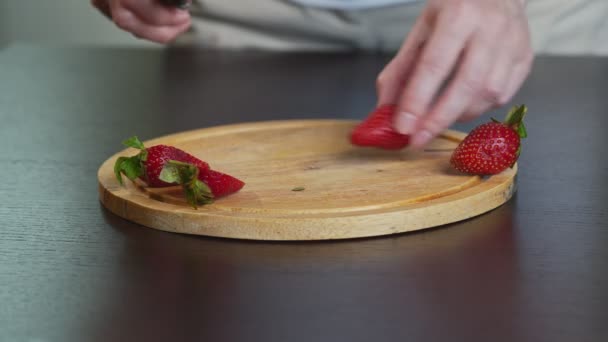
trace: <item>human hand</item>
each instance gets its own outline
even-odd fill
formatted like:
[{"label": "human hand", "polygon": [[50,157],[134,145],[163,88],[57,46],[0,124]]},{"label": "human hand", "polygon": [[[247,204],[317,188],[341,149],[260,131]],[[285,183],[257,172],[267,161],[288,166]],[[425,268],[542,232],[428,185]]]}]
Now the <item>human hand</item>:
[{"label": "human hand", "polygon": [[189,12],[175,7],[163,6],[159,0],[92,0],[91,3],[99,10],[111,20],[120,28],[131,33],[137,37],[164,44],[171,42],[190,27],[191,21]]},{"label": "human hand", "polygon": [[414,148],[423,146],[457,120],[470,120],[493,108],[506,104],[520,88],[530,71],[534,55],[531,47],[529,30],[523,0],[430,0],[397,54],[378,76],[377,83],[378,105],[393,104],[397,106],[394,126],[400,133],[412,135],[411,144]]}]

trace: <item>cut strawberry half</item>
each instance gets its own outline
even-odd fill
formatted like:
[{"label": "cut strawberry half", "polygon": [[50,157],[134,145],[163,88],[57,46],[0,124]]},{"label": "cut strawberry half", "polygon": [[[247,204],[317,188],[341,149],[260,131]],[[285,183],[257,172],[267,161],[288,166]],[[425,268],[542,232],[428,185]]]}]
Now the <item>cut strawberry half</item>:
[{"label": "cut strawberry half", "polygon": [[195,208],[199,205],[212,203],[215,198],[223,197],[239,191],[246,183],[232,176],[210,169],[198,169],[195,165],[172,160],[169,160],[164,166],[159,178],[163,181],[169,183],[182,185],[186,199]]},{"label": "cut strawberry half", "polygon": [[114,169],[118,182],[123,185],[123,175],[133,181],[138,178],[142,180],[151,188],[164,187],[178,184],[182,186],[187,202],[195,208],[199,205],[211,203],[216,198],[226,196],[238,191],[246,184],[242,181],[232,176],[211,169],[207,163],[176,147],[164,145],[155,145],[146,149],[142,143],[136,136],[124,141],[124,145],[141,150],[138,154],[130,157],[121,157],[116,161]]},{"label": "cut strawberry half", "polygon": [[355,127],[351,133],[350,140],[353,145],[364,147],[373,147],[390,150],[397,150],[406,147],[409,143],[410,138],[409,135],[405,135],[398,132],[393,128],[393,121],[395,109],[395,105],[384,105],[379,107],[370,114],[367,119]]},{"label": "cut strawberry half", "polygon": [[217,198],[229,195],[238,191],[243,188],[245,184],[244,182],[230,175],[210,169],[208,170],[203,170],[198,174],[198,179],[205,183],[210,188],[213,195]]}]

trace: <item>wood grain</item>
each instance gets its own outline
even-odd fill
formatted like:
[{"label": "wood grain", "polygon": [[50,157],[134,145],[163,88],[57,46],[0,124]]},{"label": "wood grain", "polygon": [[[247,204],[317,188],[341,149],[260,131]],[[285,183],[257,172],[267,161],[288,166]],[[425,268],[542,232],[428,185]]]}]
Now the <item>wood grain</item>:
[{"label": "wood grain", "polygon": [[486,179],[453,172],[449,165],[449,156],[464,134],[452,131],[447,132],[422,151],[386,151],[351,146],[347,138],[356,121],[348,120],[288,120],[230,125],[185,132],[150,140],[145,145],[165,144],[179,147],[210,163],[212,168],[229,173],[245,181],[247,186],[238,193],[219,199],[214,203],[195,210],[188,206],[179,187],[151,189],[139,182],[121,187],[114,178],[113,165],[118,157],[137,153],[131,149],[121,151],[103,163],[99,170],[100,200],[109,210],[122,217],[149,227],[182,233],[257,240],[310,240],[339,239],[383,235],[434,227],[480,215],[504,203],[513,193],[516,168]]}]

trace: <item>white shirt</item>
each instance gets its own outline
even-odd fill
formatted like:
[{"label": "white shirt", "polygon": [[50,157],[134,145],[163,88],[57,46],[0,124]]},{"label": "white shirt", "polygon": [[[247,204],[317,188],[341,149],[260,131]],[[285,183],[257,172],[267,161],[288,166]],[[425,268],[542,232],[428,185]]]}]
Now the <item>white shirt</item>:
[{"label": "white shirt", "polygon": [[288,0],[290,1],[305,6],[341,10],[354,10],[374,8],[420,1],[421,0]]}]

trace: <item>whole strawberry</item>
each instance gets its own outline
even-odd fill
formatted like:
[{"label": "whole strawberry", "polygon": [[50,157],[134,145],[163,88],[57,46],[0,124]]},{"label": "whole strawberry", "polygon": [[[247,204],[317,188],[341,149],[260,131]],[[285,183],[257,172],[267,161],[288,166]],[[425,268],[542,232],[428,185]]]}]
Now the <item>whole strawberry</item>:
[{"label": "whole strawberry", "polygon": [[367,119],[355,127],[350,136],[351,144],[364,147],[374,147],[391,150],[397,150],[406,147],[409,143],[409,136],[398,133],[393,127],[393,121],[395,105],[384,105],[377,108],[369,115]]},{"label": "whole strawberry", "polygon": [[482,175],[490,175],[497,174],[514,165],[518,159],[521,149],[521,139],[526,138],[527,134],[523,121],[527,111],[527,107],[523,105],[514,107],[508,114],[504,123],[496,120],[481,125],[472,130],[462,142],[458,146],[453,153],[450,161],[452,166],[456,169],[467,174]]}]

